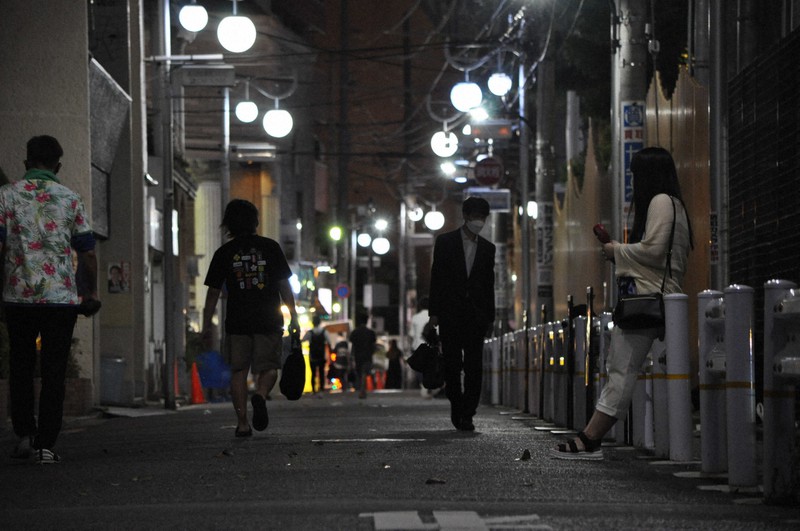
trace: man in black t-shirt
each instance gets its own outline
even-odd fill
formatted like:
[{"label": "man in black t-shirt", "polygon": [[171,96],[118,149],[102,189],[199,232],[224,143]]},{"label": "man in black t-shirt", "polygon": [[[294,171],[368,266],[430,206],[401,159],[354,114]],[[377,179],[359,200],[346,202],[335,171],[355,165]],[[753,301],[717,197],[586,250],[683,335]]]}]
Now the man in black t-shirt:
[{"label": "man in black t-shirt", "polygon": [[284,321],[281,306],[282,302],[288,307],[290,315],[289,332],[299,334],[294,297],[288,281],[292,273],[282,250],[276,241],[255,234],[258,223],[258,210],[251,202],[235,198],[227,205],[222,223],[232,239],[220,247],[213,256],[205,281],[208,290],[203,315],[203,340],[210,344],[213,315],[223,287],[227,290],[226,316],[224,326],[224,352],[231,369],[231,393],[237,417],[236,437],[252,436],[247,414],[247,377],[250,370],[256,378],[256,392],[251,398],[253,409],[253,428],[259,431],[265,430],[269,422],[265,400],[277,381],[278,370],[281,366],[281,353]]}]

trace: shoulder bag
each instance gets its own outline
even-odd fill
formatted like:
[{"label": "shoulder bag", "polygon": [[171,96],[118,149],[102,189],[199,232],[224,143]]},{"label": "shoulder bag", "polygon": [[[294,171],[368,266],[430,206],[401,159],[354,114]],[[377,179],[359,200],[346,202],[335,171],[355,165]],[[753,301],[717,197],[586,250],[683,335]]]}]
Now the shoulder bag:
[{"label": "shoulder bag", "polygon": [[674,201],[671,197],[673,209],[673,219],[666,256],[666,263],[660,291],[655,293],[631,295],[620,298],[613,311],[613,320],[615,325],[624,330],[631,330],[657,328],[664,328],[665,322],[663,295],[668,271],[671,278],[671,258],[676,220],[676,211]]}]

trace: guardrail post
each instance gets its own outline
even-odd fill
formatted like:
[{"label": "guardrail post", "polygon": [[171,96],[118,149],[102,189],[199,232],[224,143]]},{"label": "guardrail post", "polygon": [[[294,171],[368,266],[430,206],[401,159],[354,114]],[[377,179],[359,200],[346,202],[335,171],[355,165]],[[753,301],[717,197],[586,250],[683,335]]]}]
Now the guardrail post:
[{"label": "guardrail post", "polygon": [[554,359],[555,363],[554,372],[554,422],[557,426],[566,427],[568,422],[567,411],[568,390],[567,383],[568,375],[566,369],[565,324],[559,321],[554,328]]},{"label": "guardrail post", "polygon": [[572,380],[572,404],[573,402],[571,425],[574,428],[581,429],[587,423],[586,412],[586,366],[587,344],[586,340],[587,336],[587,316],[578,316],[573,320],[575,345],[573,350],[574,356],[573,372],[571,376]]},{"label": "guardrail post", "polygon": [[705,474],[715,474],[725,472],[728,464],[727,443],[727,419],[725,395],[725,366],[726,360],[725,337],[725,307],[722,291],[706,290],[698,294],[699,391],[701,434],[701,471]]},{"label": "guardrail post", "polygon": [[[599,356],[598,363],[600,384],[596,390],[595,403],[599,400],[603,387],[607,384],[608,376],[606,361],[609,355],[611,339],[611,331],[614,325],[611,312],[603,312],[600,317],[599,350],[598,348]],[[606,435],[605,440],[615,442],[623,442],[625,439],[624,431],[625,423],[623,418],[620,421],[615,423],[611,430]]]},{"label": "guardrail post", "polygon": [[645,448],[653,448],[652,384],[653,364],[652,347],[646,358],[635,385],[629,418],[631,437],[630,444],[636,447]]},{"label": "guardrail post", "polygon": [[673,461],[690,461],[692,457],[692,416],[688,324],[688,296],[684,294],[671,294],[665,296],[666,331],[665,335],[666,351],[668,411],[669,419],[669,458]]},{"label": "guardrail post", "polygon": [[501,341],[499,337],[493,337],[490,345],[491,367],[491,403],[498,406],[501,402],[501,372],[500,349]]},{"label": "guardrail post", "polygon": [[724,296],[726,312],[725,326],[726,366],[726,398],[728,449],[728,465],[729,487],[755,487],[758,483],[756,464],[756,427],[753,346],[753,288],[742,285],[731,285],[724,290]]},{"label": "guardrail post", "polygon": [[[784,280],[770,280],[764,286],[764,346],[763,375],[764,380],[763,415],[763,476],[764,496],[767,501],[775,503],[792,503],[795,498],[791,491],[800,487],[795,478],[793,486],[793,455],[795,447],[795,399],[796,387],[800,373],[797,369],[800,362],[800,296],[795,283]],[[795,370],[787,370],[793,363]]]},{"label": "guardrail post", "polygon": [[543,389],[543,401],[544,421],[553,422],[555,417],[554,398],[555,355],[554,353],[556,332],[554,323],[550,322],[545,325],[543,357],[544,357],[544,371],[543,378],[544,382]]},{"label": "guardrail post", "polygon": [[528,392],[528,396],[530,408],[530,412],[536,416],[540,416],[540,405],[539,403],[541,379],[540,374],[540,363],[537,362],[540,345],[540,326],[537,325],[531,328],[528,338],[529,343],[528,348],[530,354],[528,360],[528,377],[529,381]]}]

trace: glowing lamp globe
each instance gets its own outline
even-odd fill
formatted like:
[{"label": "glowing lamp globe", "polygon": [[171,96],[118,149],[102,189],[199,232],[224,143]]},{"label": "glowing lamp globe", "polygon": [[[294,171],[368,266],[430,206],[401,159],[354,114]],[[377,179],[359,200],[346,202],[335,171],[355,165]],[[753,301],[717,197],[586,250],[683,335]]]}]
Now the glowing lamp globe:
[{"label": "glowing lamp globe", "polygon": [[235,109],[235,116],[241,121],[245,123],[250,123],[256,120],[259,112],[256,104],[251,101],[243,101],[238,103]]},{"label": "glowing lamp globe", "polygon": [[426,213],[424,217],[424,223],[427,228],[434,231],[441,229],[444,225],[445,220],[444,216],[441,212],[437,211],[431,211]]},{"label": "glowing lamp globe", "polygon": [[413,208],[408,212],[408,216],[410,220],[415,222],[420,221],[423,217],[423,209],[418,206]]},{"label": "glowing lamp globe", "polygon": [[181,8],[179,15],[179,21],[183,28],[192,32],[198,32],[204,29],[208,21],[208,13],[204,7],[196,4],[188,4]]},{"label": "glowing lamp globe", "polygon": [[499,72],[492,74],[488,80],[488,87],[491,93],[497,96],[504,96],[508,93],[512,86],[512,79],[506,74],[502,72]]},{"label": "glowing lamp globe", "polygon": [[390,248],[390,243],[388,239],[384,237],[378,237],[373,240],[372,245],[372,251],[379,255],[384,255],[389,252]]},{"label": "glowing lamp globe", "polygon": [[271,136],[277,138],[282,138],[288,135],[291,131],[293,127],[293,119],[291,115],[288,111],[281,109],[274,109],[267,112],[263,119],[263,126],[266,132]]},{"label": "glowing lamp globe", "polygon": [[250,49],[254,44],[256,37],[256,29],[254,24],[249,18],[244,16],[233,15],[224,18],[219,24],[217,32],[218,39],[221,45],[227,50],[234,53],[241,53]]},{"label": "glowing lamp globe", "polygon": [[458,150],[458,139],[453,132],[438,131],[431,137],[431,148],[436,155],[442,157],[450,157]]},{"label": "glowing lamp globe", "polygon": [[360,233],[357,237],[357,241],[358,245],[365,248],[370,246],[372,239],[369,233]]},{"label": "glowing lamp globe", "polygon": [[468,82],[460,82],[453,87],[450,94],[451,103],[458,111],[466,112],[480,105],[482,101],[482,93],[480,88],[476,83]]}]

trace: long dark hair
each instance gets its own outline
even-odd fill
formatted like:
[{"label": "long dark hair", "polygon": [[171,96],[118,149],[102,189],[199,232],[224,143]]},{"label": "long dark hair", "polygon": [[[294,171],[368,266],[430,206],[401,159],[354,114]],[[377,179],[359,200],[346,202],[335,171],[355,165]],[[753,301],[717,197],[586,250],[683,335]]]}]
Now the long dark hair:
[{"label": "long dark hair", "polygon": [[658,194],[665,193],[679,200],[687,213],[690,247],[694,248],[691,224],[688,217],[688,211],[683,201],[674,160],[668,151],[659,147],[646,147],[633,155],[630,168],[633,175],[633,206],[634,220],[629,242],[634,243],[641,241],[645,230],[648,208],[651,201]]}]

